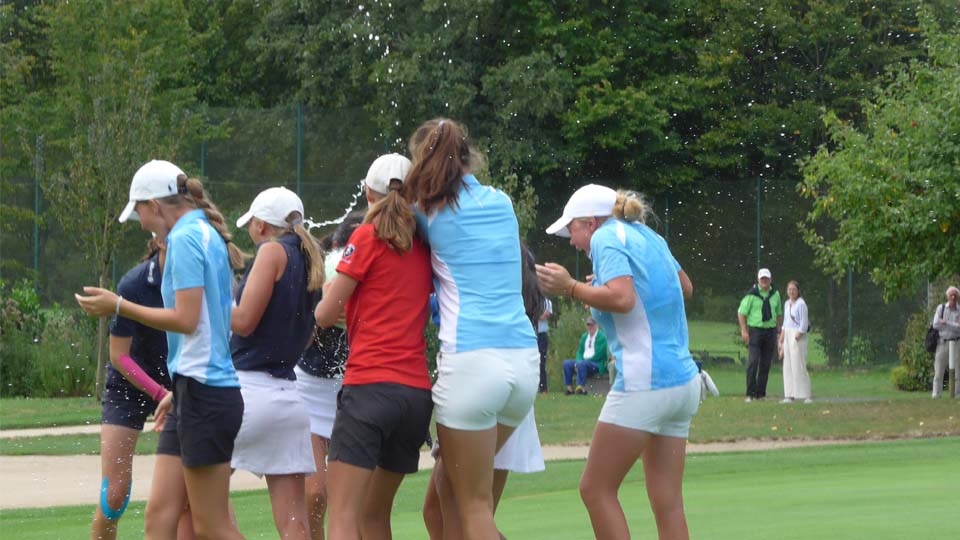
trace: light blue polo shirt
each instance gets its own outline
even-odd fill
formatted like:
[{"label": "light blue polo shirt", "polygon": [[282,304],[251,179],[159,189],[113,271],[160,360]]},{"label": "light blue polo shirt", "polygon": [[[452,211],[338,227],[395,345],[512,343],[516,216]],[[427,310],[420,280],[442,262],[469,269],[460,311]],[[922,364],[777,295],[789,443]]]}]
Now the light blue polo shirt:
[{"label": "light blue polo shirt", "polygon": [[458,205],[435,210],[428,216],[417,213],[418,223],[427,234],[431,250],[431,260],[440,314],[439,336],[442,352],[451,353],[487,348],[535,348],[537,343],[533,328],[525,314],[521,289],[521,260],[518,224],[510,198],[500,190],[480,184],[473,175],[465,175],[458,196]]},{"label": "light blue polo shirt", "polygon": [[612,389],[620,391],[642,391],[674,387],[686,384],[698,373],[689,351],[688,332],[681,287],[678,275],[680,266],[670,252],[664,239],[646,225],[626,222],[610,218],[593,235],[590,243],[595,285],[602,285],[618,277],[631,275],[637,295],[636,305],[629,313],[621,314],[591,310],[608,339],[609,349],[615,357],[617,372]]},{"label": "light blue polo shirt", "polygon": [[203,287],[203,297],[199,322],[195,332],[189,335],[167,332],[169,354],[167,361],[170,374],[190,377],[206,385],[218,387],[240,387],[230,352],[229,343],[232,303],[232,275],[226,245],[220,235],[208,222],[202,210],[197,209],[184,214],[172,228],[166,240],[167,252],[161,287],[164,307],[175,308],[175,291]]}]

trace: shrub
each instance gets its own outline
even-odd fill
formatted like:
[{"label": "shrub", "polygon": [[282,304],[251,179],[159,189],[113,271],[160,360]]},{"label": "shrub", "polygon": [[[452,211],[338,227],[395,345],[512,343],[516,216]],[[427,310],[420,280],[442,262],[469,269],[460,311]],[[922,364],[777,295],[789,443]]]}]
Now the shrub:
[{"label": "shrub", "polygon": [[909,391],[923,391],[931,389],[932,379],[932,357],[924,347],[924,340],[929,324],[929,318],[926,313],[920,312],[912,316],[907,322],[903,338],[898,346],[898,354],[901,364],[893,370],[891,376],[893,384],[900,390]]},{"label": "shrub", "polygon": [[589,310],[582,304],[565,297],[552,298],[555,316],[554,324],[549,333],[549,342],[547,366],[548,378],[548,388],[557,391],[563,389],[562,378],[562,363],[564,359],[574,358],[578,348],[581,335],[585,332],[584,319],[590,315]]}]

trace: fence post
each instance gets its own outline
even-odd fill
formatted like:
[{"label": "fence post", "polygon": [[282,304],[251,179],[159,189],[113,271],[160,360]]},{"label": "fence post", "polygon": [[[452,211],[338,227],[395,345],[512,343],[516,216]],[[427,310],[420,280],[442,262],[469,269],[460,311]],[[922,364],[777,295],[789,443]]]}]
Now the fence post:
[{"label": "fence post", "polygon": [[757,177],[756,182],[756,269],[761,268],[761,189],[762,177]]},{"label": "fence post", "polygon": [[301,194],[302,170],[302,104],[298,102],[296,109],[296,128],[297,132],[296,147],[296,192],[298,196]]},{"label": "fence post", "polygon": [[39,295],[40,291],[39,250],[39,231],[40,209],[40,178],[42,174],[42,170],[43,134],[36,136],[34,163],[34,177],[35,175],[33,234],[33,260],[34,280],[33,278],[35,292]]},{"label": "fence post", "polygon": [[853,284],[853,280],[852,269],[848,269],[847,283],[848,289],[848,319],[847,323],[848,345],[848,365],[853,365],[853,352],[852,348],[853,332],[853,290],[852,292]]},{"label": "fence post", "polygon": [[206,150],[206,144],[204,140],[200,144],[200,176],[206,180],[205,164]]}]

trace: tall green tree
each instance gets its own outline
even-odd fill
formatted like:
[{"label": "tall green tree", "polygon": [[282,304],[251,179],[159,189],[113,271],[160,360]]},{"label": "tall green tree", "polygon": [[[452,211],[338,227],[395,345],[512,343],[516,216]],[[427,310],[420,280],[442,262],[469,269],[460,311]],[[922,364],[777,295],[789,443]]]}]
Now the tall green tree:
[{"label": "tall green tree", "polygon": [[[48,98],[51,145],[67,156],[62,165],[51,170],[51,180],[44,185],[51,213],[91,261],[101,287],[108,286],[109,275],[121,235],[117,216],[127,199],[130,176],[144,162],[152,158],[174,159],[179,145],[194,136],[199,124],[189,111],[194,104],[194,87],[190,84],[183,60],[191,53],[188,28],[182,4],[156,0],[139,3],[134,7],[104,0],[49,5],[44,15],[56,85]],[[98,337],[98,395],[101,388],[102,370],[106,360],[106,320],[100,319]]]},{"label": "tall green tree", "polygon": [[960,274],[960,136],[960,27],[942,28],[931,10],[926,10],[921,21],[928,59],[911,61],[908,65],[892,71],[877,92],[876,98],[863,103],[864,123],[860,128],[830,112],[823,117],[829,133],[831,141],[804,163],[802,193],[813,200],[814,206],[807,219],[810,224],[835,223],[835,231],[829,237],[813,227],[804,228],[807,242],[815,249],[818,264],[837,277],[850,268],[867,271],[874,282],[883,287],[886,298],[895,297],[920,281]]}]

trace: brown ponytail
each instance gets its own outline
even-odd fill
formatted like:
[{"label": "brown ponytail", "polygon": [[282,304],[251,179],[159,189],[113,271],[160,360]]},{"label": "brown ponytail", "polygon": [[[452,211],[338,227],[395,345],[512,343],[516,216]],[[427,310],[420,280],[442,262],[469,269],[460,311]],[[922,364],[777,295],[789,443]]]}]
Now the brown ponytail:
[{"label": "brown ponytail", "polygon": [[416,220],[411,206],[401,194],[402,182],[397,179],[391,179],[388,194],[377,202],[368,210],[364,223],[374,223],[377,237],[388,244],[393,249],[402,254],[412,249],[413,234],[416,229]]},{"label": "brown ponytail", "polygon": [[613,216],[618,219],[631,222],[636,222],[645,223],[646,219],[649,214],[650,210],[648,205],[640,194],[634,191],[618,190],[615,204],[613,210]]},{"label": "brown ponytail", "polygon": [[177,178],[178,195],[159,199],[158,202],[172,206],[188,205],[203,211],[208,221],[219,234],[226,244],[231,268],[237,270],[244,268],[245,262],[250,257],[232,242],[232,235],[229,231],[222,214],[213,202],[209,199],[200,180],[181,174]]},{"label": "brown ponytail", "polygon": [[465,127],[455,121],[443,118],[438,118],[426,122],[415,131],[409,142],[409,149],[414,161],[403,186],[403,194],[407,201],[417,204],[422,212],[428,213],[436,208],[446,206],[456,207],[458,203],[458,195],[465,169],[476,171],[483,166],[484,158],[473,146]]}]

